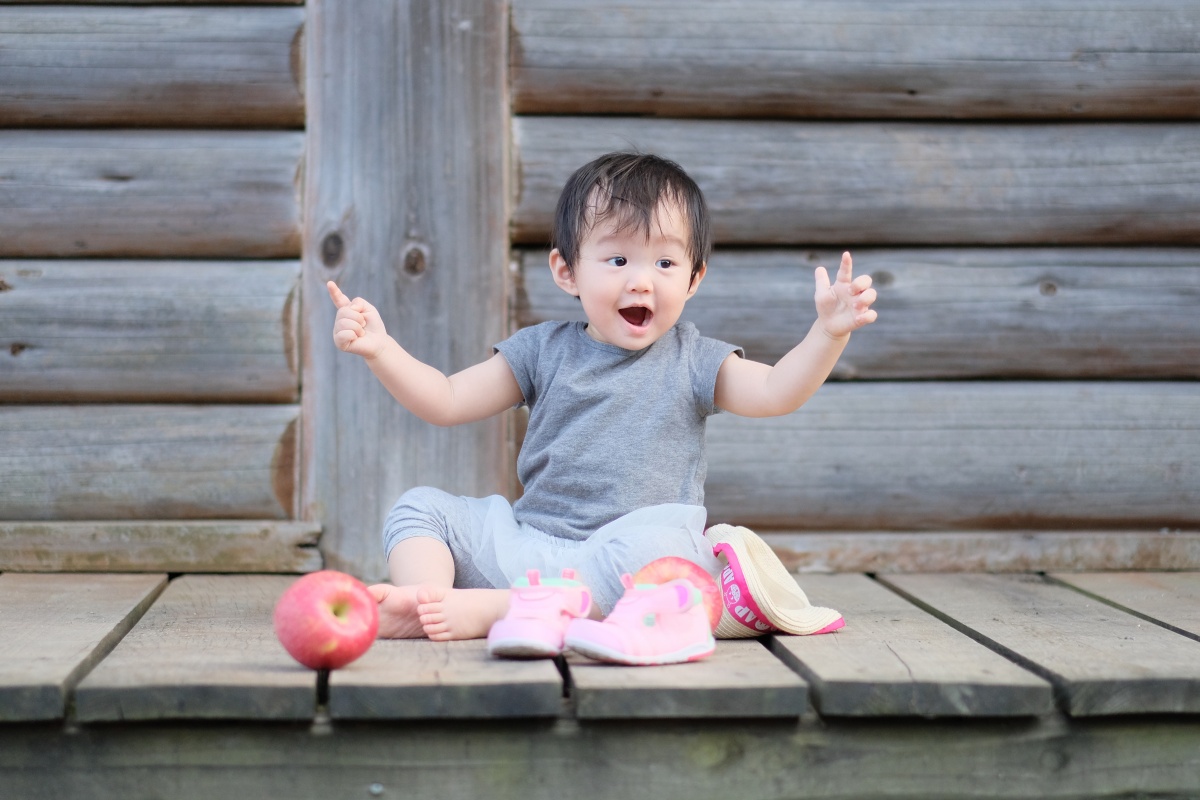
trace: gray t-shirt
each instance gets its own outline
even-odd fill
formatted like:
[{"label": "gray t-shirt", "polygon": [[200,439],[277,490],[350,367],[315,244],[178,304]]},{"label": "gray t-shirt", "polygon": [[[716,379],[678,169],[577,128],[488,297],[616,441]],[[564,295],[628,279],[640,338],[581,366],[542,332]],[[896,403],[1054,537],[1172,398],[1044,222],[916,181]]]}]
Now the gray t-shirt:
[{"label": "gray t-shirt", "polygon": [[516,466],[525,493],[513,504],[517,520],[557,537],[582,540],[607,523],[637,509],[667,503],[703,505],[706,467],[704,434],[707,417],[719,411],[714,399],[717,370],[730,353],[743,354],[736,346],[699,335],[693,323],[680,322],[647,349],[632,351],[593,340],[582,322],[547,322],[521,330],[494,348],[508,361],[530,409],[528,428]]}]

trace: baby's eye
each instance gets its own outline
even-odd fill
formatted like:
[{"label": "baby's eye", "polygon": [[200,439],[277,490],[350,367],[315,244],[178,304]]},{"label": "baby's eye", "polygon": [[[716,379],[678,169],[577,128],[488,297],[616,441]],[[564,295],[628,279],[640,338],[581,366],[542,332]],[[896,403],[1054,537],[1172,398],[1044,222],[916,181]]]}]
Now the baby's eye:
[{"label": "baby's eye", "polygon": [[672,260],[664,258],[665,259],[660,259],[655,263],[658,267],[663,269],[667,269],[674,265],[674,263]]},{"label": "baby's eye", "polygon": [[608,259],[608,263],[617,267],[624,267],[627,263],[627,259],[622,256],[615,256]]}]

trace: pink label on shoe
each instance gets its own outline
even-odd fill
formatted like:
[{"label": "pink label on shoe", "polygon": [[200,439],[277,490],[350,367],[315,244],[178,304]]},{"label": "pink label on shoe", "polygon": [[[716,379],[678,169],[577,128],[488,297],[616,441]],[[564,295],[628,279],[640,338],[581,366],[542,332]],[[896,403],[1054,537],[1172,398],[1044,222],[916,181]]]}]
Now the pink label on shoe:
[{"label": "pink label on shoe", "polygon": [[747,585],[737,556],[733,548],[727,543],[720,543],[714,546],[714,554],[724,554],[728,562],[722,571],[719,580],[724,605],[731,616],[741,624],[757,633],[773,632],[780,630],[769,623],[766,617],[754,600]]}]

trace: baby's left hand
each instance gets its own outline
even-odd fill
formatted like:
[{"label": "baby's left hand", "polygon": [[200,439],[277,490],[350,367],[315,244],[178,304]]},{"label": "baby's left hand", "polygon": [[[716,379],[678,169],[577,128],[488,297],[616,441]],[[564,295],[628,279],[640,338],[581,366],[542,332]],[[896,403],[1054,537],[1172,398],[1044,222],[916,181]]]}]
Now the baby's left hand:
[{"label": "baby's left hand", "polygon": [[839,338],[875,321],[878,315],[870,306],[876,300],[876,293],[872,287],[872,278],[868,275],[863,275],[853,280],[851,254],[844,252],[836,280],[831,284],[827,269],[822,266],[816,268],[815,274],[816,290],[814,299],[820,323],[829,337]]}]

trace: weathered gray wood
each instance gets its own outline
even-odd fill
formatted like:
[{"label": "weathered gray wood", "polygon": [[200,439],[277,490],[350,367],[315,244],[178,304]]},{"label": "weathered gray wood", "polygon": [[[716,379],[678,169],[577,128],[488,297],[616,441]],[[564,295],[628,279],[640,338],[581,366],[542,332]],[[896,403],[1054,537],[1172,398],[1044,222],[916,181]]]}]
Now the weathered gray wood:
[{"label": "weathered gray wood", "polygon": [[589,117],[517,117],[513,123],[515,141],[514,240],[544,246],[558,193],[572,171],[603,152],[634,148],[678,160],[704,190],[713,213],[713,233],[718,244],[791,244],[854,247],[878,244],[1098,245],[1119,244],[1160,245],[1200,243],[1200,140],[1193,125],[1180,123],[1071,125],[771,122],[674,120]]},{"label": "weathered gray wood", "polygon": [[0,261],[0,400],[7,402],[189,401],[194,402],[290,402],[298,400],[298,332],[300,267],[298,262],[159,262],[98,260],[94,261]]},{"label": "weathered gray wood", "polygon": [[389,332],[413,355],[447,372],[490,358],[492,345],[506,335],[507,209],[506,5],[498,0],[419,3],[390,0],[314,0],[307,5],[309,159],[305,193],[304,324],[304,516],[324,523],[323,549],[331,565],[364,577],[385,574],[378,534],[387,510],[401,492],[420,483],[467,495],[486,495],[508,489],[511,457],[502,418],[451,430],[432,428],[399,407],[358,358],[335,350],[331,335],[334,313],[323,284],[335,278],[349,295],[366,297],[380,310]]},{"label": "weathered gray wood", "polygon": [[1185,800],[1200,794],[1200,718],[1131,718],[1102,721],[1033,720],[806,723],[725,720],[668,722],[545,723],[334,725],[328,735],[313,735],[307,726],[233,723],[82,726],[76,733],[49,726],[0,726],[0,782],[13,797],[41,800],[82,797],[106,800],[152,797],[204,800],[219,797],[298,800],[378,796],[428,799],[489,797],[558,800],[584,793],[597,800],[721,800],[752,797],[764,800],[891,800],[1048,798],[1055,800],[1152,798]]},{"label": "weathered gray wood", "polygon": [[846,627],[831,635],[797,636],[773,636],[768,639],[773,652],[796,669],[810,685],[816,710],[823,716],[879,717],[887,716],[960,717],[983,716],[994,717],[1041,715],[1054,710],[1050,684],[993,652],[861,575],[804,575],[799,581],[812,603],[839,609],[847,622]]},{"label": "weathered gray wood", "polygon": [[297,188],[305,135],[299,132],[171,131],[0,131],[0,257],[129,257],[290,258],[300,255],[300,207]]},{"label": "weathered gray wood", "polygon": [[40,575],[0,574],[0,634],[4,655],[0,660],[0,722],[62,719],[67,696],[79,678],[99,662],[138,620],[166,584],[166,575],[82,575],[70,574]]},{"label": "weathered gray wood", "polygon": [[1053,574],[1054,578],[1142,617],[1159,623],[1177,632],[1200,639],[1200,572],[1163,573],[1153,572],[1123,572],[1115,573]]},{"label": "weathered gray wood", "polygon": [[713,656],[696,662],[652,667],[629,667],[595,662],[574,654],[569,654],[570,692],[578,719],[758,718],[797,718],[807,708],[808,690],[804,682],[777,659],[757,640],[720,640]]},{"label": "weathered gray wood", "polygon": [[152,570],[172,572],[295,573],[315,571],[323,566],[317,546],[321,526],[311,522],[231,521],[75,522],[0,522],[0,569],[22,572],[134,572]]},{"label": "weathered gray wood", "polygon": [[793,0],[789,2],[595,2],[588,0],[517,0],[513,4],[513,106],[520,113],[653,114],[682,117],[1006,117],[1029,118],[1196,117],[1200,112],[1200,44],[1195,36],[1200,12],[1190,0],[1129,4],[1106,0],[1042,2],[1011,0],[981,4],[963,0],[932,0],[900,3]]},{"label": "weathered gray wood", "polygon": [[762,536],[791,571],[896,573],[913,572],[1023,572],[1065,570],[1117,570],[1126,569],[1165,570],[1200,569],[1200,531],[1115,531],[1099,529],[1038,531],[1034,530],[937,532],[929,531],[904,532],[867,530],[834,532],[764,532]]},{"label": "weathered gray wood", "polygon": [[300,50],[304,16],[302,8],[88,8],[20,7],[0,9],[0,126],[88,126],[302,127],[304,120]]},{"label": "weathered gray wood", "polygon": [[972,529],[1182,528],[1196,530],[1200,519],[1200,387],[1195,383],[1052,383],[829,383],[795,414],[773,419],[748,419],[722,414],[709,421],[707,497],[710,521],[793,529],[955,530]]},{"label": "weathered gray wood", "polygon": [[296,475],[296,431],[299,409],[295,406],[0,406],[0,520],[244,519],[249,518],[284,519],[294,515]]},{"label": "weathered gray wood", "polygon": [[[878,293],[879,323],[851,340],[833,373],[836,379],[1117,378],[1200,378],[1200,251],[1193,249],[1111,249],[1008,249],[854,250],[855,272],[872,274]],[[774,363],[801,339],[814,319],[812,270],[817,264],[836,268],[841,256],[837,251],[719,250],[709,259],[709,270],[698,293],[688,302],[684,315],[707,335],[743,345],[749,358]],[[516,322],[526,326],[548,319],[583,319],[580,303],[553,284],[543,249],[519,252],[521,271],[514,298]]]},{"label": "weathered gray wood", "polygon": [[960,574],[956,575],[881,575],[880,580],[946,619],[952,624],[1053,681],[1063,710],[1073,716],[1200,712],[1200,642],[1184,637],[1036,576]]},{"label": "weathered gray wood", "polygon": [[426,640],[378,640],[366,654],[347,667],[330,673],[328,710],[333,719],[482,719],[558,716],[562,707],[563,680],[553,661],[496,659],[488,655],[484,640],[433,642]]},{"label": "weathered gray wood", "polygon": [[316,673],[296,663],[277,641],[272,624],[273,607],[295,577],[289,576],[234,576],[190,575],[175,579],[137,625],[79,685],[74,694],[75,716],[80,722],[177,719],[311,719],[316,711]]}]

